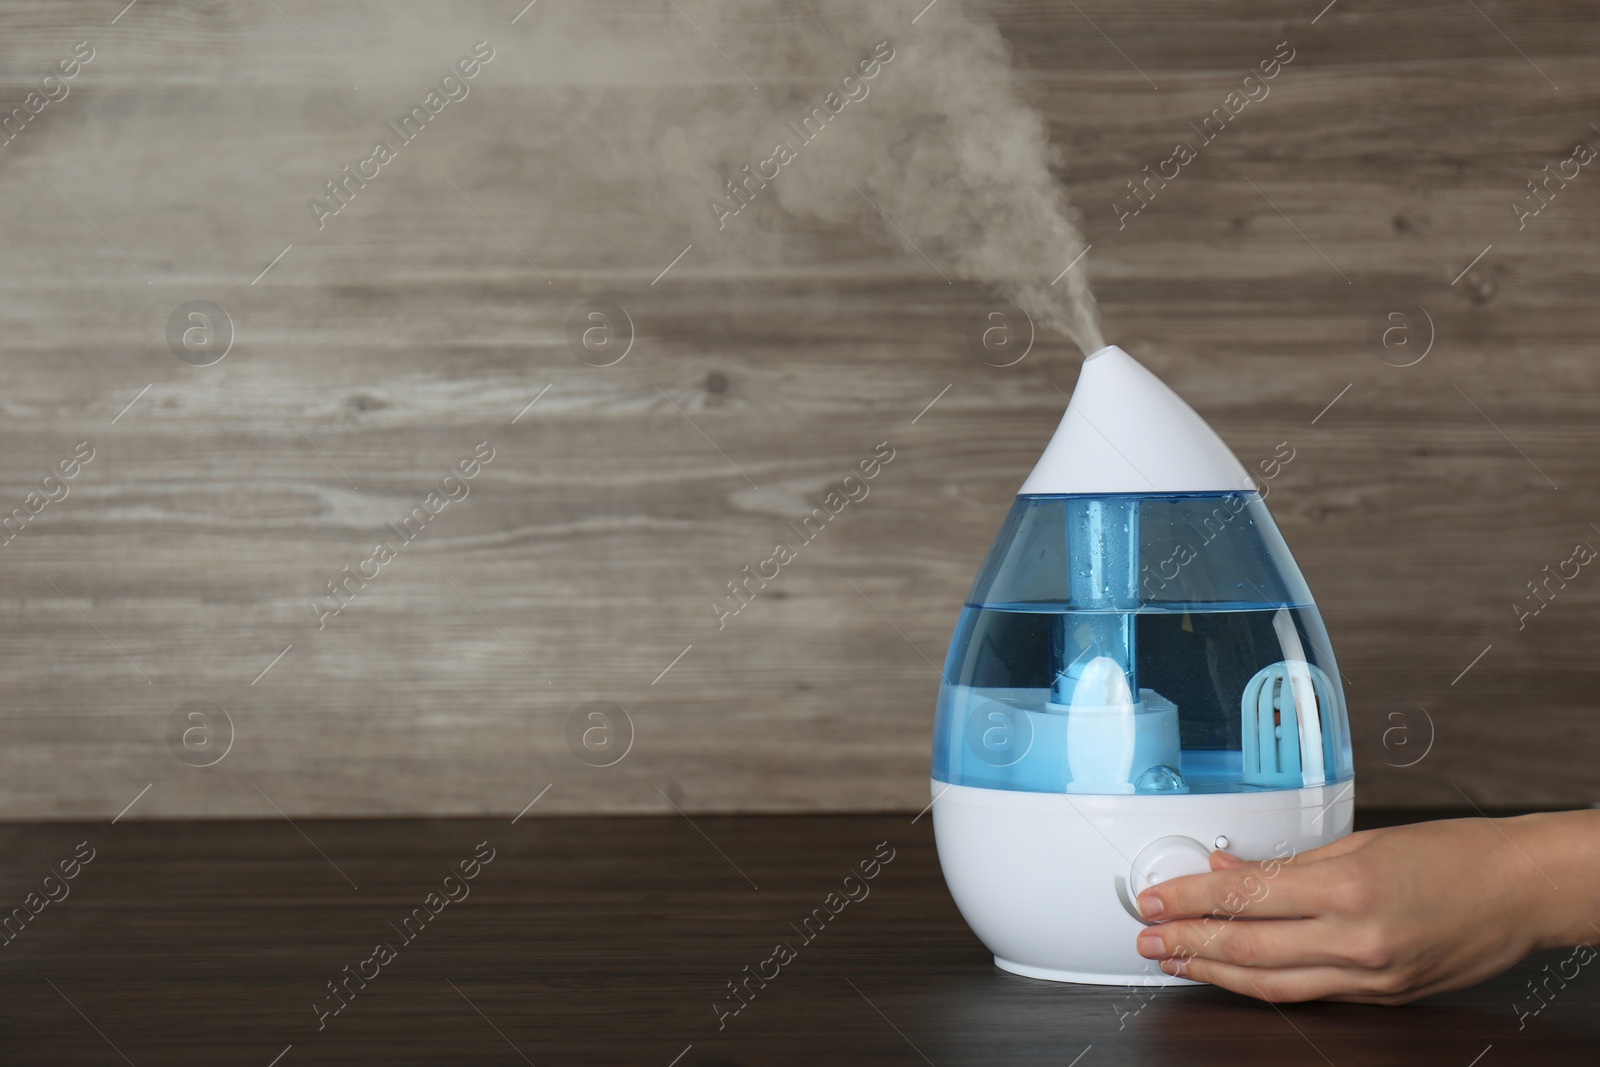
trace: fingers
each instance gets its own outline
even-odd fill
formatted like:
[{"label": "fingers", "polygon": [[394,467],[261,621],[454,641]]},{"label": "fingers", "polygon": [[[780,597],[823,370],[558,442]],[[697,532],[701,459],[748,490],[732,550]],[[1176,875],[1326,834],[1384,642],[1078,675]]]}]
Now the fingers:
[{"label": "fingers", "polygon": [[1138,897],[1140,912],[1147,920],[1162,921],[1180,918],[1197,918],[1211,915],[1285,918],[1320,915],[1326,902],[1327,881],[1289,864],[1261,866],[1244,864],[1210,873],[1180,877],[1145,890]]},{"label": "fingers", "polygon": [[1275,1003],[1295,1002],[1331,998],[1390,1003],[1392,996],[1372,990],[1370,976],[1336,967],[1317,966],[1269,970],[1242,967],[1235,964],[1197,958],[1189,960],[1170,960],[1162,963],[1162,969],[1168,973],[1215,985],[1246,996]]},{"label": "fingers", "polygon": [[1338,857],[1368,844],[1374,835],[1375,831],[1365,831],[1346,835],[1328,844],[1302,852],[1291,852],[1287,855],[1258,861],[1245,860],[1231,853],[1218,850],[1211,853],[1211,866],[1213,870],[1233,869],[1244,866],[1265,867],[1272,871],[1286,864],[1306,864]]},{"label": "fingers", "polygon": [[1354,966],[1359,964],[1347,946],[1348,939],[1331,935],[1325,922],[1317,919],[1271,919],[1259,921],[1233,921],[1211,917],[1170,921],[1145,928],[1138,937],[1137,952],[1149,959],[1196,958],[1259,968],[1292,968],[1321,965]]}]

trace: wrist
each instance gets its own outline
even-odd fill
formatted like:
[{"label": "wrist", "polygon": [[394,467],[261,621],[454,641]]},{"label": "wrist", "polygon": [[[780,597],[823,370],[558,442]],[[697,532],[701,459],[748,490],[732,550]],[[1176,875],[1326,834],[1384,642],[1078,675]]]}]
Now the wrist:
[{"label": "wrist", "polygon": [[1512,848],[1505,858],[1506,868],[1518,888],[1514,896],[1523,915],[1516,922],[1530,938],[1532,951],[1600,942],[1600,854],[1600,810],[1544,813],[1492,821]]}]

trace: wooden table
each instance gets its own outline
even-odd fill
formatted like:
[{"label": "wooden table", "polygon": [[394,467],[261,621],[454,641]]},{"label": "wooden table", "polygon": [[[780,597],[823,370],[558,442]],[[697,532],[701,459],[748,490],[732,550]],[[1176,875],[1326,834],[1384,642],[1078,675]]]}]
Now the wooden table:
[{"label": "wooden table", "polygon": [[[43,906],[0,951],[0,1063],[38,1065],[540,1064],[979,1064],[1446,1064],[1452,1067],[1592,1063],[1600,1035],[1600,976],[1582,973],[1519,1032],[1513,1004],[1529,1000],[1524,983],[1559,954],[1537,958],[1487,984],[1399,1010],[1328,1004],[1274,1007],[1206,988],[1147,993],[1036,982],[998,972],[953,907],[938,871],[929,818],[895,816],[538,818],[537,809],[519,820],[138,822],[4,825],[0,906],[19,908],[61,861],[93,853],[72,880],[47,884],[60,900]],[[792,927],[863,861],[893,849],[893,860],[807,945]],[[800,946],[798,956],[719,1031],[712,1005],[729,994],[724,984],[761,965],[779,940]],[[320,1031],[314,1005],[347,966],[374,976]],[[460,898],[398,932],[409,912],[445,890]],[[493,857],[468,881],[448,874],[476,854]],[[388,963],[367,962],[379,940],[396,948]]]}]

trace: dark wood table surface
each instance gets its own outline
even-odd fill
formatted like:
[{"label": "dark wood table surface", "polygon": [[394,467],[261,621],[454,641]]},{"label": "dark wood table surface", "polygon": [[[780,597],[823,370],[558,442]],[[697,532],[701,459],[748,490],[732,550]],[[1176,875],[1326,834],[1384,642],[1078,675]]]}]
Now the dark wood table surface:
[{"label": "dark wood table surface", "polygon": [[[1269,1006],[1206,987],[1150,992],[1036,982],[997,971],[952,904],[939,873],[928,817],[890,816],[550,818],[506,820],[226,821],[4,825],[0,907],[13,910],[0,956],[0,1063],[33,1065],[624,1064],[689,1067],[731,1064],[1259,1064],[1594,1064],[1600,1045],[1600,972],[1582,971],[1519,1028],[1516,1006],[1534,1004],[1525,983],[1563,955],[1551,952],[1479,987],[1396,1009],[1330,1004]],[[824,901],[861,862],[893,850],[864,897],[848,904],[807,944],[791,926]],[[796,956],[720,1029],[714,1003],[732,1004],[726,984],[763,965],[779,941],[798,947]],[[348,980],[339,1014],[328,984],[354,971],[374,977]],[[449,875],[475,856],[493,856],[468,880]],[[44,880],[65,861],[76,878]],[[414,907],[431,917],[403,928]],[[377,943],[388,943],[393,958],[374,957]]]}]

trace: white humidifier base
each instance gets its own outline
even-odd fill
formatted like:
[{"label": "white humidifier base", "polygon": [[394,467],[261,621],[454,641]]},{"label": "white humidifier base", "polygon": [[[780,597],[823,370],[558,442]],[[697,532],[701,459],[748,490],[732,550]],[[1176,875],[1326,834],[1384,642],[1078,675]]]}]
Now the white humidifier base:
[{"label": "white humidifier base", "polygon": [[1209,870],[1209,852],[1218,847],[1250,860],[1282,859],[1329,843],[1351,832],[1354,781],[1314,787],[1231,793],[1072,795],[977,788],[932,781],[933,817],[940,863],[953,897],[964,918],[1004,970],[1036,979],[1095,984],[1158,986],[1194,984],[1162,973],[1157,963],[1139,956],[1134,945],[1144,924],[1133,901],[1139,892],[1161,880]]},{"label": "white humidifier base", "polygon": [[1135,976],[1106,974],[1054,969],[1030,966],[994,956],[993,961],[997,968],[1025,977],[1047,981],[1083,984],[1129,986],[1134,985],[1141,987],[1194,986],[1202,983],[1167,975],[1152,963],[1149,974]]}]

